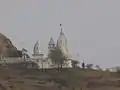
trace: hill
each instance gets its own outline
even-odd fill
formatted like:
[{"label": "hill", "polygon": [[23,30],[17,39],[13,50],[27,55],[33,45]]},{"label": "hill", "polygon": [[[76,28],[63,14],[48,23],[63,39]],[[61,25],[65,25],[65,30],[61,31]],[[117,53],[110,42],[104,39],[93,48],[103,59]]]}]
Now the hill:
[{"label": "hill", "polygon": [[18,51],[17,48],[12,44],[11,40],[1,33],[0,34],[0,54],[4,55],[2,56],[14,57],[18,57],[22,55],[22,53],[19,49]]},{"label": "hill", "polygon": [[[14,65],[10,66],[8,67],[10,68],[5,68],[1,67],[0,70],[0,90],[120,90],[120,74],[118,73],[114,73],[99,71],[93,70],[75,69],[62,69],[61,72],[57,72],[56,69],[50,69],[45,71],[47,72],[42,72],[41,70],[33,69],[29,69],[18,67],[22,65]],[[17,68],[14,68],[15,67]]]}]

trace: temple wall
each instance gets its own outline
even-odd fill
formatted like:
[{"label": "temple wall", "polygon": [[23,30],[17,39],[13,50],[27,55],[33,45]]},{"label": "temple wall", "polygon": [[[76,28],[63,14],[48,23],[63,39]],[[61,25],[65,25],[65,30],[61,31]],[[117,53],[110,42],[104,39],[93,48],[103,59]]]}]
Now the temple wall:
[{"label": "temple wall", "polygon": [[[51,61],[52,60],[50,60],[43,62],[41,61],[43,60],[38,59],[40,60],[36,59],[28,58],[30,59],[26,59],[26,61],[32,61],[38,64],[39,68],[58,68],[58,65],[53,64]],[[4,64],[5,63],[9,64],[18,63],[24,62],[24,59],[20,57],[15,58],[17,57],[6,57],[4,58],[1,60],[0,59],[0,64]],[[63,68],[71,68],[72,67],[71,62],[71,60],[66,61],[68,62],[64,62],[67,64],[63,65]]]}]

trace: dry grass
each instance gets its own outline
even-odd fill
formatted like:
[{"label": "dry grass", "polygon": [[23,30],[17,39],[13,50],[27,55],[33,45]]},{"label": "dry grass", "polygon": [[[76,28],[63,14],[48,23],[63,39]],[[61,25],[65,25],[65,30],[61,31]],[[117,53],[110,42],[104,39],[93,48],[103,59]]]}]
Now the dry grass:
[{"label": "dry grass", "polygon": [[50,69],[45,72],[41,72],[41,70],[17,68],[12,68],[10,67],[5,69],[5,68],[0,67],[0,90],[120,90],[120,74],[118,73],[112,73],[99,71],[93,70],[74,69],[62,69],[61,72],[56,72],[56,69]]}]

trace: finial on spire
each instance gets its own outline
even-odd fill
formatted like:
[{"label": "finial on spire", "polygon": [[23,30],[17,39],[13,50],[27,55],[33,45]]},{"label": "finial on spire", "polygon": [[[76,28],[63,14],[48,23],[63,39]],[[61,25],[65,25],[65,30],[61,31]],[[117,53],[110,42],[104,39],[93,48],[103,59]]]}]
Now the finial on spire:
[{"label": "finial on spire", "polygon": [[62,26],[62,24],[59,25]]},{"label": "finial on spire", "polygon": [[63,34],[62,24],[60,24],[61,29],[61,33],[59,34]]}]

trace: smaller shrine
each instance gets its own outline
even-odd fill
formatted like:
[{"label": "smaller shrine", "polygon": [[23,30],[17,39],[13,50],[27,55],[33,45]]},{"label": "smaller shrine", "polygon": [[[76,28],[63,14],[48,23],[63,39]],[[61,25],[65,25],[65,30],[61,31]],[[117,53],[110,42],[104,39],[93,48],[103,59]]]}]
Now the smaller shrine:
[{"label": "smaller shrine", "polygon": [[32,56],[34,60],[42,60],[44,56],[44,54],[40,51],[39,47],[39,43],[38,40],[34,46],[33,52]]},{"label": "smaller shrine", "polygon": [[38,68],[48,68],[48,64],[45,58],[44,59],[44,55],[42,51],[40,51],[39,44],[38,40],[34,46],[32,57],[32,61],[36,63],[38,66]]}]

